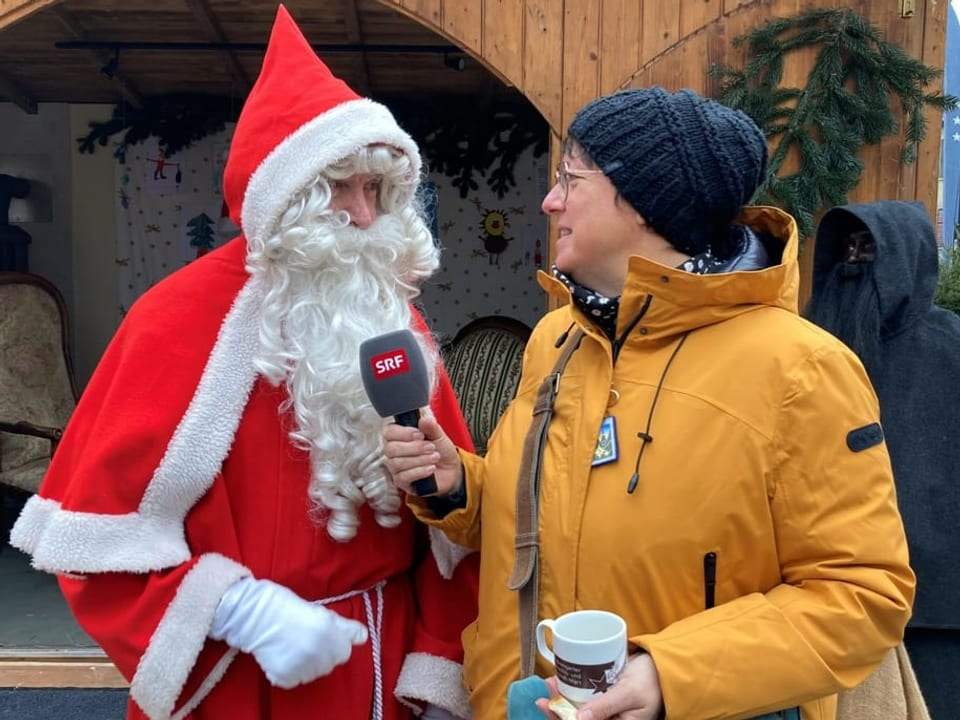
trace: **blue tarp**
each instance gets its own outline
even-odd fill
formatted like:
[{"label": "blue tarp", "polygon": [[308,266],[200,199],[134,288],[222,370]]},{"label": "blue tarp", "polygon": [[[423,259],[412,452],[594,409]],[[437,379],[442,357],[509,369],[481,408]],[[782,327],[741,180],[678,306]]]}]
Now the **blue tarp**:
[{"label": "blue tarp", "polygon": [[[954,239],[954,231],[960,221],[960,107],[944,113],[943,120],[942,181],[942,235],[945,246],[952,246]],[[951,0],[947,12],[946,46],[944,69],[944,93],[960,98],[960,0]]]}]

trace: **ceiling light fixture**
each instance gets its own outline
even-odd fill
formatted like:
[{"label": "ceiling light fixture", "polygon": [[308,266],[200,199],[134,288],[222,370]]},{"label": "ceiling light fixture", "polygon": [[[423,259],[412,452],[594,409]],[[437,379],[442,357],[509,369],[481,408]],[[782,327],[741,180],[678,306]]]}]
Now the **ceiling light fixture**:
[{"label": "ceiling light fixture", "polygon": [[457,55],[452,55],[448,53],[444,53],[444,65],[448,68],[460,72],[464,70],[466,66],[466,60],[465,56],[461,54]]},{"label": "ceiling light fixture", "polygon": [[119,66],[119,48],[115,48],[113,57],[108,60],[100,69],[100,73],[109,79],[113,79],[115,76]]}]

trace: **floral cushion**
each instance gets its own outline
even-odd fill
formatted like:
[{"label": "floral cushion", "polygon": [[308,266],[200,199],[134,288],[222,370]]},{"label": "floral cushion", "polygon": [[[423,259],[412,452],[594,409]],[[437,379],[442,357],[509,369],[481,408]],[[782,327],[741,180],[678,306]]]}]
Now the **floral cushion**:
[{"label": "floral cushion", "polygon": [[445,364],[464,415],[478,454],[485,454],[487,441],[503,412],[514,397],[520,376],[526,336],[530,331],[520,332],[490,322],[464,328],[444,355]]},{"label": "floral cushion", "polygon": [[[37,425],[63,428],[76,403],[68,366],[63,350],[61,313],[56,300],[42,286],[26,283],[0,284],[0,419],[12,423],[26,421]],[[51,442],[44,438],[0,432],[0,482],[35,493],[51,453]]]}]

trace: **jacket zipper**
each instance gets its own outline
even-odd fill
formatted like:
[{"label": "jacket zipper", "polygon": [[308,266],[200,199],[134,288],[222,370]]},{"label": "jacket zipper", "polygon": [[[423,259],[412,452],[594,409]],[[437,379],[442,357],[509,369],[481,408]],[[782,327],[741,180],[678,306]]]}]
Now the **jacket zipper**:
[{"label": "jacket zipper", "polygon": [[620,351],[627,338],[635,327],[645,315],[651,303],[653,298],[652,294],[648,294],[643,305],[633,319],[619,338],[615,339],[612,343],[612,348],[613,364],[615,365]]},{"label": "jacket zipper", "polygon": [[717,552],[711,551],[705,554],[703,558],[704,587],[705,597],[705,608],[709,609],[715,606],[716,573],[717,565]]}]

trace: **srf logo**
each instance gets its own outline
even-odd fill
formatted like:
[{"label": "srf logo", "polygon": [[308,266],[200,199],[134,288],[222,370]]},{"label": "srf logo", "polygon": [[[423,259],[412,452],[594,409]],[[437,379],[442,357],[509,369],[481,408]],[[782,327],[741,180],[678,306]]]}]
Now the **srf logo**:
[{"label": "srf logo", "polygon": [[403,348],[399,348],[371,357],[370,361],[375,380],[382,380],[392,376],[409,372],[409,365],[406,352]]}]

